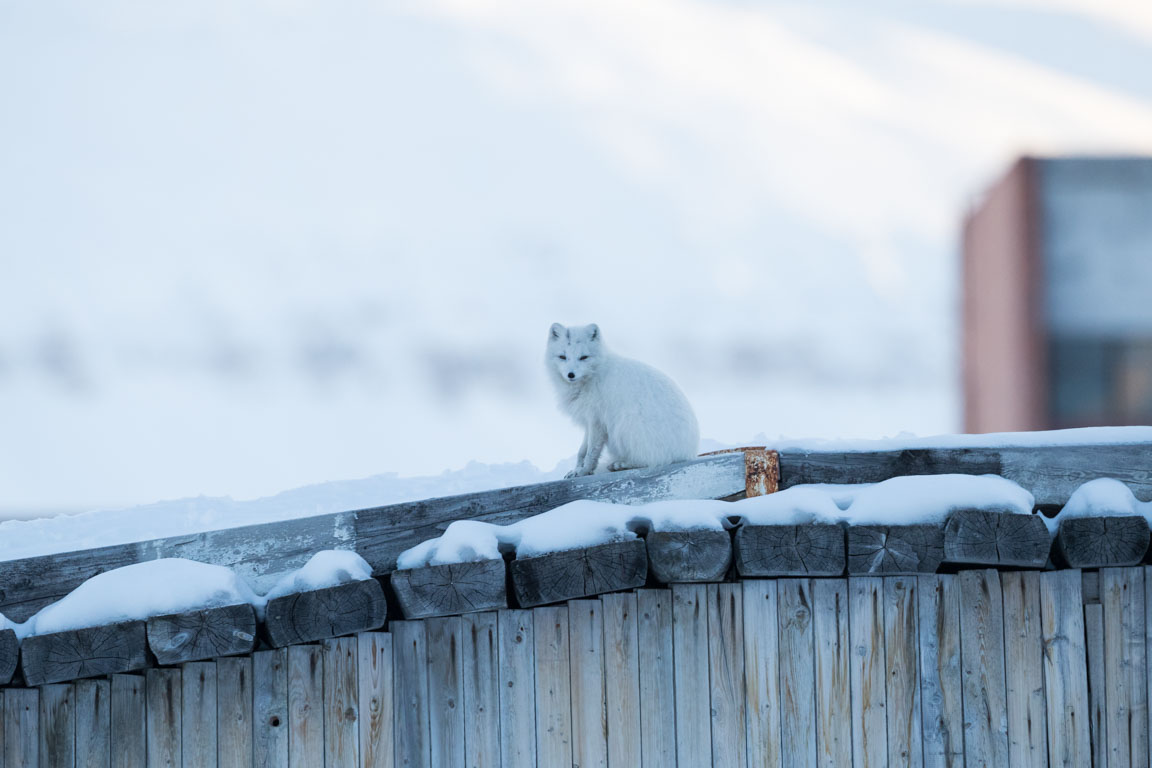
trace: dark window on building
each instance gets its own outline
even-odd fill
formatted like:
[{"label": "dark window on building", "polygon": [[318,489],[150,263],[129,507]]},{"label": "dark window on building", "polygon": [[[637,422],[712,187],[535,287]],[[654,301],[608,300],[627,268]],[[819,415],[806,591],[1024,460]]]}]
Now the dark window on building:
[{"label": "dark window on building", "polygon": [[1103,425],[1152,425],[1152,339],[1054,338],[1049,345],[1050,403],[1053,426],[1058,428]]}]

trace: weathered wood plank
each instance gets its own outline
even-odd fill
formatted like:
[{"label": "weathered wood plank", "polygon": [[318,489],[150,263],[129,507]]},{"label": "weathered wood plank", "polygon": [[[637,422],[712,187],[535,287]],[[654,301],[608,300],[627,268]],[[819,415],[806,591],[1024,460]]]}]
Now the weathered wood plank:
[{"label": "weathered wood plank", "polygon": [[1148,766],[1148,718],[1145,622],[1145,602],[1143,568],[1110,568],[1100,571],[1100,585],[1104,619],[1106,714],[1109,767]]},{"label": "weathered wood plank", "polygon": [[671,586],[674,654],[675,738],[678,765],[709,765],[712,758],[710,714],[707,603],[705,586],[696,584],[676,584]]},{"label": "weathered wood plank", "polygon": [[667,590],[644,589],[636,592],[640,735],[642,764],[644,768],[676,768],[676,704],[674,688],[674,642],[672,604],[672,593]]},{"label": "weathered wood plank", "polygon": [[288,758],[290,768],[311,768],[324,765],[324,719],[323,696],[324,671],[321,647],[313,645],[289,646],[287,657],[288,713]]},{"label": "weathered wood plank", "polygon": [[145,626],[143,621],[130,621],[111,625],[33,636],[25,639],[21,647],[21,667],[26,683],[33,686],[142,669],[149,665]]},{"label": "weathered wood plank", "polygon": [[711,707],[712,765],[747,766],[745,730],[746,719],[744,669],[744,635],[742,590],[739,584],[708,584],[707,589],[709,665]]},{"label": "weathered wood plank", "polygon": [[182,702],[181,751],[185,768],[217,768],[218,736],[217,671],[215,662],[190,662],[182,665]]},{"label": "weathered wood plank", "polygon": [[852,691],[853,765],[859,768],[885,768],[888,760],[886,717],[886,679],[884,635],[884,583],[881,577],[853,577],[848,579],[850,620],[849,627],[851,642],[850,672]]},{"label": "weathered wood plank", "polygon": [[604,635],[604,619],[601,602],[597,600],[576,600],[568,602],[569,640],[570,644],[572,729],[573,738],[572,751],[574,765],[607,768],[607,722],[605,716]]},{"label": "weathered wood plank", "polygon": [[19,653],[19,643],[13,630],[9,629],[0,629],[0,685],[5,685],[10,681],[18,665]]},{"label": "weathered wood plank", "polygon": [[543,765],[572,765],[572,738],[570,648],[567,606],[541,607],[533,611],[536,702],[536,746],[539,763]]},{"label": "weathered wood plank", "polygon": [[1089,737],[1090,708],[1088,690],[1081,575],[1078,570],[1044,572],[1040,575],[1042,627],[1044,653],[1043,660],[1050,765],[1056,768],[1080,768],[1091,764],[1091,745]]},{"label": "weathered wood plank", "polygon": [[531,607],[643,586],[646,580],[648,563],[645,544],[642,538],[608,543],[590,547],[513,560],[510,565],[515,594],[522,607]]},{"label": "weathered wood plank", "polygon": [[494,612],[468,614],[462,617],[463,629],[463,650],[462,657],[465,764],[470,768],[495,768],[500,765],[500,696],[498,615]]},{"label": "weathered wood plank", "polygon": [[806,579],[781,579],[778,584],[780,690],[781,708],[781,752],[784,765],[799,768],[817,765],[814,663],[814,641],[811,582]]},{"label": "weathered wood plank", "polygon": [[358,721],[360,716],[358,699],[357,640],[354,636],[325,640],[322,645],[323,673],[324,767],[329,768],[357,768],[359,761]]},{"label": "weathered wood plank", "polygon": [[1108,755],[1107,742],[1107,726],[1105,692],[1103,606],[1098,602],[1084,605],[1084,614],[1088,677],[1088,701],[1090,718],[1088,731],[1091,739],[1093,766],[1107,766]]},{"label": "weathered wood plank", "polygon": [[1047,768],[1047,734],[1042,662],[1043,647],[1041,621],[1039,572],[1008,572],[1001,573],[1004,618],[1006,693],[1010,765],[1022,768]]},{"label": "weathered wood plank", "polygon": [[1000,566],[1042,568],[1047,561],[1051,547],[1051,535],[1040,516],[981,510],[957,510],[950,515],[945,528],[944,560],[948,562]]},{"label": "weathered wood plank", "polygon": [[253,662],[250,656],[220,658],[216,661],[217,671],[217,693],[219,768],[250,768],[253,764],[253,739],[254,721]]},{"label": "weathered wood plank", "polygon": [[505,768],[534,768],[537,764],[535,715],[536,710],[535,691],[533,613],[527,610],[503,610],[498,612],[498,619],[501,765]]},{"label": "weathered wood plank", "polygon": [[69,684],[44,685],[40,689],[39,714],[39,765],[45,768],[71,768],[75,767],[75,698],[73,686]]},{"label": "weathered wood plank", "polygon": [[465,756],[463,673],[462,665],[463,627],[460,617],[443,617],[424,620],[427,635],[430,751],[431,763],[438,768],[463,768]]},{"label": "weathered wood plank", "polygon": [[1150,534],[1148,522],[1141,516],[1110,516],[1061,519],[1055,542],[1055,551],[1062,562],[1070,568],[1094,568],[1116,566],[1135,566],[1141,562],[1148,550]]},{"label": "weathered wood plank", "polygon": [[891,768],[923,766],[922,717],[919,680],[917,596],[916,591],[917,577],[884,577],[884,615],[885,653],[887,674],[886,693],[888,763]]},{"label": "weathered wood plank", "polygon": [[745,694],[747,723],[746,746],[749,765],[770,768],[781,768],[779,742],[781,729],[778,667],[779,627],[777,581],[749,580],[741,583],[743,599],[745,680]]},{"label": "weathered wood plank", "polygon": [[413,569],[392,571],[390,580],[405,617],[409,619],[460,614],[477,611],[507,608],[506,581],[506,565],[502,558],[468,563],[436,565]]},{"label": "weathered wood plank", "polygon": [[76,720],[75,743],[76,765],[85,768],[109,768],[111,761],[111,731],[110,706],[111,684],[106,678],[97,680],[82,680],[75,683]]},{"label": "weathered wood plank", "polygon": [[179,668],[149,669],[146,674],[146,700],[147,768],[181,768],[183,761],[181,747],[182,693],[181,672]]},{"label": "weathered wood plank", "polygon": [[358,651],[357,663],[359,714],[359,751],[363,768],[394,768],[393,638],[391,634],[379,632],[369,632],[357,635]]},{"label": "weathered wood plank", "polygon": [[764,576],[838,576],[844,573],[846,565],[845,529],[837,524],[808,523],[801,525],[742,525],[735,532],[735,560],[738,573],[743,577]]},{"label": "weathered wood plank", "polygon": [[239,604],[177,614],[155,616],[147,620],[147,636],[150,649],[160,665],[169,665],[233,655],[249,653],[255,648],[257,627],[255,612],[251,605]]},{"label": "weathered wood plank", "polygon": [[288,704],[287,653],[286,648],[277,650],[256,652],[252,657],[253,665],[253,762],[256,768],[288,768],[289,728]]},{"label": "weathered wood plank", "polygon": [[933,524],[887,525],[863,525],[849,526],[847,530],[847,569],[850,574],[910,574],[935,572],[943,561],[944,530],[942,525]]},{"label": "weathered wood plank", "polygon": [[713,582],[722,580],[732,562],[732,541],[728,531],[693,530],[689,531],[651,531],[646,538],[646,546],[651,570],[656,579],[662,583],[687,582]]},{"label": "weathered wood plank", "polygon": [[852,749],[849,616],[847,582],[842,579],[816,579],[812,581],[813,617],[813,634],[815,658],[817,765],[823,768],[838,768],[852,765]]},{"label": "weathered wood plank", "polygon": [[146,705],[146,680],[144,676],[119,674],[110,677],[110,717],[111,723],[110,740],[115,746],[111,754],[111,768],[143,768],[147,765]]},{"label": "weathered wood plank", "polygon": [[40,690],[33,688],[7,688],[0,691],[0,703],[2,703],[2,722],[4,753],[4,765],[8,768],[13,766],[30,767],[39,765],[39,706]]},{"label": "weathered wood plank", "polygon": [[634,766],[638,768],[642,765],[641,738],[642,729],[639,679],[638,616],[637,594],[633,593],[608,594],[601,598],[603,621],[604,645],[605,716],[607,727],[607,753],[609,766]]},{"label": "weathered wood plank", "polygon": [[427,768],[431,766],[429,735],[429,695],[427,667],[427,646],[426,625],[425,621],[397,621],[391,623],[390,628],[393,640],[393,662],[395,711],[395,765],[399,768],[406,766],[417,766]]},{"label": "weathered wood plank", "polygon": [[988,765],[993,766],[1008,765],[1008,750],[1004,652],[1003,606],[999,573],[994,570],[973,570],[960,572],[963,685],[963,704],[965,723],[966,766]]},{"label": "weathered wood plank", "polygon": [[963,737],[962,687],[959,584],[956,575],[922,575],[917,577],[920,677],[924,758],[926,768],[962,768],[964,760]]},{"label": "weathered wood plank", "polygon": [[288,595],[271,600],[267,605],[264,624],[271,646],[280,647],[326,639],[332,637],[377,629],[384,624],[386,617],[386,602],[381,585],[374,579],[344,583],[333,587]]}]

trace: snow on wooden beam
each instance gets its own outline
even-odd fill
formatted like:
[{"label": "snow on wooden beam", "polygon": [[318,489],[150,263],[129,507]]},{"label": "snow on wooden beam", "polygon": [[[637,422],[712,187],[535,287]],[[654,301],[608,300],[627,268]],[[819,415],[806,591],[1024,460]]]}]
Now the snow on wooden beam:
[{"label": "snow on wooden beam", "polygon": [[390,575],[390,582],[406,619],[453,615],[507,607],[505,562],[502,558],[469,563],[438,565],[395,571]]},{"label": "snow on wooden beam", "polygon": [[257,628],[255,610],[250,604],[241,604],[152,617],[147,620],[148,643],[159,664],[168,665],[251,652],[256,646]]},{"label": "snow on wooden beam", "polygon": [[646,582],[648,565],[645,543],[642,539],[632,539],[572,550],[513,560],[511,564],[511,572],[515,593],[521,607],[526,608],[643,586]]},{"label": "snow on wooden beam", "polygon": [[1042,519],[1037,515],[1007,514],[993,511],[973,510],[960,510],[952,513],[945,528],[944,560],[951,563],[1038,568],[1045,567],[1051,546],[1051,537]]},{"label": "snow on wooden beam", "polygon": [[21,645],[21,668],[27,686],[34,686],[83,678],[101,676],[147,668],[150,662],[144,621],[129,621],[115,624],[27,637]]},{"label": "snow on wooden beam", "polygon": [[269,601],[265,615],[265,628],[269,644],[276,648],[376,629],[384,625],[386,618],[386,601],[380,583],[374,579],[349,582],[337,586],[287,595]]},{"label": "snow on wooden beam", "polygon": [[1150,532],[1147,520],[1139,516],[1106,516],[1074,518],[1061,521],[1055,543],[1055,551],[1064,564],[1071,568],[1089,568],[1136,565],[1142,562],[1149,547]]}]

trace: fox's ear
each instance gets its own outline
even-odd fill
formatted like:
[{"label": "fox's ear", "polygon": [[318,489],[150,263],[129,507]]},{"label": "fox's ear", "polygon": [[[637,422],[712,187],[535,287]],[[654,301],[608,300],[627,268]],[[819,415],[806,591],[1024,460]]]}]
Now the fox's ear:
[{"label": "fox's ear", "polygon": [[588,327],[588,337],[590,341],[599,341],[601,337],[599,328],[597,324],[590,324]]},{"label": "fox's ear", "polygon": [[559,339],[561,337],[561,333],[565,330],[564,326],[558,323],[554,323],[551,327],[550,332],[551,338],[555,339]]}]

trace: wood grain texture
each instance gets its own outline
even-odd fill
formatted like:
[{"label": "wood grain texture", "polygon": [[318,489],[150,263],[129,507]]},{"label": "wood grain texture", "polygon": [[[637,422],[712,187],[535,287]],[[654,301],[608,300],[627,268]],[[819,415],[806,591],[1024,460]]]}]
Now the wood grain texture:
[{"label": "wood grain texture", "polygon": [[1005,659],[1009,752],[1010,765],[1022,768],[1047,768],[1047,733],[1042,662],[1043,640],[1042,640],[1039,573],[1015,571],[1001,573],[1004,619]]},{"label": "wood grain texture", "polygon": [[998,571],[992,570],[973,570],[960,572],[963,687],[963,704],[965,723],[966,766],[1008,766],[1007,712],[1004,662],[1004,635],[1002,594]]},{"label": "wood grain texture", "polygon": [[374,578],[362,581],[354,581],[323,589],[293,594],[273,599],[267,605],[264,625],[270,644],[275,648],[315,641],[363,631],[373,630],[383,626],[386,618],[386,602],[381,585]]},{"label": "wood grain texture", "polygon": [[354,636],[327,640],[322,644],[323,674],[324,764],[325,768],[356,768],[360,764],[359,745],[358,655],[357,640]]},{"label": "wood grain texture", "polygon": [[501,764],[506,768],[534,768],[537,764],[535,715],[535,680],[533,614],[529,610],[504,610],[498,612],[500,716],[500,738]]},{"label": "wood grain texture", "polygon": [[359,752],[363,768],[393,768],[395,759],[394,748],[393,644],[392,634],[377,632],[367,632],[357,636],[357,660],[359,719]]},{"label": "wood grain texture", "polygon": [[255,648],[257,628],[255,612],[251,605],[242,604],[149,618],[146,623],[149,647],[161,666],[233,655],[249,653]]},{"label": "wood grain texture", "polygon": [[922,716],[920,696],[918,651],[919,643],[917,580],[916,576],[902,577],[884,577],[884,626],[886,670],[886,695],[888,762],[890,768],[918,767],[923,765]]},{"label": "wood grain texture", "polygon": [[576,600],[568,602],[573,750],[573,764],[582,766],[606,768],[608,764],[607,744],[608,730],[605,702],[604,643],[604,616],[600,600]]},{"label": "wood grain texture", "polygon": [[655,578],[662,583],[687,582],[715,582],[723,579],[732,561],[732,541],[728,531],[693,530],[689,531],[651,531],[646,538],[646,546],[651,570]]},{"label": "wood grain texture", "polygon": [[1109,767],[1148,766],[1148,718],[1145,622],[1144,568],[1104,568],[1100,573],[1100,588],[1104,620],[1105,696]]},{"label": "wood grain texture", "polygon": [[520,606],[531,607],[643,586],[647,577],[648,561],[644,542],[641,538],[608,543],[590,547],[513,560],[510,566],[515,593]]},{"label": "wood grain texture", "polygon": [[177,668],[149,669],[146,674],[147,768],[180,768],[183,764],[181,730],[183,696],[182,691],[181,670]]},{"label": "wood grain texture", "polygon": [[642,766],[641,738],[642,733],[638,635],[638,605],[636,593],[620,593],[602,596],[601,601],[603,615],[605,702],[608,766],[638,766]]},{"label": "wood grain texture", "polygon": [[19,657],[19,643],[13,630],[9,629],[0,629],[0,685],[5,685],[10,681],[17,668]]},{"label": "wood grain texture", "polygon": [[780,690],[781,712],[781,752],[784,765],[801,768],[817,765],[814,663],[814,641],[811,582],[806,579],[781,579],[778,584]]},{"label": "wood grain texture", "polygon": [[139,675],[118,674],[110,677],[110,712],[111,728],[110,737],[115,746],[111,754],[111,768],[144,768],[147,763],[146,706],[146,677]]},{"label": "wood grain texture", "polygon": [[76,709],[75,747],[76,765],[85,768],[108,768],[111,764],[111,712],[110,708],[111,684],[106,678],[97,680],[82,680],[74,684]]},{"label": "wood grain texture", "polygon": [[567,606],[554,606],[533,610],[533,628],[535,675],[536,730],[536,746],[539,763],[543,765],[567,766],[572,764],[572,732],[570,651]]},{"label": "wood grain texture", "polygon": [[712,755],[710,720],[710,693],[706,586],[697,584],[676,584],[671,587],[674,655],[675,739],[678,765],[707,765],[711,763]]},{"label": "wood grain texture", "polygon": [[747,766],[745,730],[746,717],[744,673],[745,669],[742,589],[739,584],[708,584],[707,589],[709,669],[711,710],[712,764],[736,767]]},{"label": "wood grain texture", "polygon": [[735,560],[738,573],[743,577],[784,576],[841,576],[846,568],[846,549],[844,528],[837,524],[807,523],[803,525],[741,525],[735,533]]},{"label": "wood grain texture", "polygon": [[393,641],[393,659],[395,715],[395,765],[399,768],[410,766],[431,767],[429,735],[429,694],[427,668],[427,646],[426,625],[424,621],[398,621],[389,624]]},{"label": "wood grain texture", "polygon": [[813,617],[813,633],[815,660],[817,765],[821,768],[838,768],[852,765],[852,748],[849,613],[847,581],[840,579],[816,579],[812,581]]},{"label": "wood grain texture", "polygon": [[1148,523],[1142,516],[1104,516],[1061,519],[1055,542],[1055,550],[1062,562],[1070,568],[1093,568],[1117,566],[1134,566],[1139,564],[1148,550],[1150,533]]},{"label": "wood grain texture", "polygon": [[1089,734],[1090,707],[1089,702],[1082,593],[1082,578],[1078,570],[1044,572],[1040,575],[1043,648],[1043,661],[1049,753],[1049,764],[1055,768],[1080,768],[1091,764],[1092,755]]},{"label": "wood grain texture", "polygon": [[4,764],[6,768],[13,766],[28,767],[38,766],[40,761],[39,750],[40,745],[39,730],[39,703],[40,693],[38,689],[9,688],[0,690],[0,703],[2,707],[2,722],[4,754]]},{"label": "wood grain texture", "polygon": [[217,695],[219,768],[250,768],[253,764],[254,697],[253,684],[253,662],[250,656],[220,658],[217,662]]},{"label": "wood grain texture", "polygon": [[1099,602],[1084,605],[1085,636],[1088,676],[1089,733],[1092,749],[1092,766],[1107,766],[1108,756],[1105,687],[1103,607]]},{"label": "wood grain texture", "polygon": [[859,768],[882,768],[887,766],[888,756],[886,717],[886,677],[884,637],[884,579],[877,577],[853,577],[848,579],[850,619],[849,623],[851,647],[850,670],[852,694],[853,765]]},{"label": "wood grain texture", "polygon": [[950,515],[945,528],[944,557],[946,562],[1000,566],[1042,568],[1047,561],[1051,547],[1051,537],[1040,515],[1028,515],[997,511],[977,510],[957,510]]},{"label": "wood grain texture", "polygon": [[459,617],[428,618],[424,622],[427,630],[430,752],[432,765],[445,768],[463,768],[465,759],[463,671],[463,625]]},{"label": "wood grain texture", "polygon": [[779,626],[777,581],[749,580],[741,583],[743,600],[746,728],[746,746],[749,766],[781,767],[781,759],[779,746],[781,733],[779,681],[777,662],[779,654]]},{"label": "wood grain texture", "polygon": [[289,728],[288,705],[287,649],[270,650],[253,653],[253,762],[256,768],[288,768]]},{"label": "wood grain texture", "polygon": [[465,764],[470,768],[495,768],[500,765],[500,695],[498,614],[494,612],[468,614],[462,617],[463,647],[462,657]]},{"label": "wood grain texture", "polygon": [[182,695],[181,751],[185,768],[216,768],[218,747],[217,671],[215,662],[190,662],[182,665],[181,675]]},{"label": "wood grain texture", "polygon": [[962,768],[964,761],[963,729],[959,583],[956,575],[922,575],[917,577],[920,679],[924,759],[926,768]]},{"label": "wood grain texture", "polygon": [[865,525],[849,526],[847,530],[847,569],[850,574],[901,574],[934,573],[943,561],[944,530],[942,525],[930,524],[914,524],[910,525]]},{"label": "wood grain texture", "polygon": [[40,689],[39,712],[39,765],[45,768],[75,768],[75,738],[76,732],[74,687],[68,684],[44,685]]},{"label": "wood grain texture", "polygon": [[642,764],[644,768],[676,768],[676,731],[675,669],[672,594],[669,590],[644,589],[636,591],[640,735]]},{"label": "wood grain texture", "polygon": [[324,765],[324,710],[323,701],[324,669],[321,647],[313,645],[290,646],[287,651],[288,720],[288,763],[291,768],[311,768]]},{"label": "wood grain texture", "polygon": [[463,614],[469,612],[507,608],[506,581],[506,564],[501,558],[467,563],[428,566],[414,569],[393,571],[389,578],[406,619]]},{"label": "wood grain texture", "polygon": [[130,621],[104,626],[33,636],[25,639],[21,647],[21,667],[26,683],[31,686],[144,669],[149,663],[145,626],[143,621]]}]

